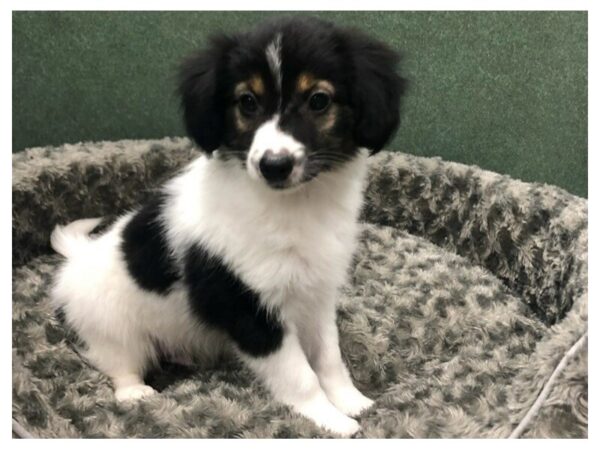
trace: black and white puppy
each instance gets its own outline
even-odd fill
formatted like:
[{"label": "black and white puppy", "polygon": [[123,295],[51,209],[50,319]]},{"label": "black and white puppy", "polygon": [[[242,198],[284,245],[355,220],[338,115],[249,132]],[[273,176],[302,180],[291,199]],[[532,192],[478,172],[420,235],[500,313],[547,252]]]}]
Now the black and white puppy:
[{"label": "black and white puppy", "polygon": [[317,19],[297,18],[269,23],[251,32],[213,38],[207,48],[187,59],[181,67],[179,88],[187,131],[204,153],[167,184],[151,202],[119,218],[107,231],[96,237],[88,236],[100,219],[84,219],[54,230],[51,241],[55,250],[68,258],[56,276],[52,300],[86,344],[86,357],[112,379],[118,400],[136,399],[155,392],[143,382],[144,372],[164,354],[177,359],[189,354],[207,357],[228,349],[234,351],[271,392],[274,398],[333,432],[349,437],[360,428],[353,418],[373,403],[355,388],[340,354],[336,324],[336,295],[345,281],[355,246],[368,152],[380,151],[398,126],[403,80],[396,72],[397,54],[383,44],[353,30],[341,29]]}]

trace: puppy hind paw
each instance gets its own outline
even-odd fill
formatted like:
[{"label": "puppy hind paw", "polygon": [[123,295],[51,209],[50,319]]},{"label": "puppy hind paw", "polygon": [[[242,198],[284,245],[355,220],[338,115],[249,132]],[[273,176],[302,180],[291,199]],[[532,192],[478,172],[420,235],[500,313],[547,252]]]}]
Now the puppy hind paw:
[{"label": "puppy hind paw", "polygon": [[115,396],[117,401],[121,402],[137,400],[155,394],[156,392],[152,387],[142,384],[137,385],[133,385],[119,388],[115,391]]}]

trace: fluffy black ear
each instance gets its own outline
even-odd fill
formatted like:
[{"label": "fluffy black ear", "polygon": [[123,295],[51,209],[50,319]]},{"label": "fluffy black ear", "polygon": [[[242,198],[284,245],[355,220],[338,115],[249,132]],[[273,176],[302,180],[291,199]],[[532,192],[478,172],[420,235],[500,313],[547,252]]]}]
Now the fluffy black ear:
[{"label": "fluffy black ear", "polygon": [[180,67],[179,74],[178,92],[181,98],[185,127],[189,135],[197,144],[200,148],[209,153],[218,148],[221,143],[224,134],[226,105],[225,98],[227,54],[237,43],[235,37],[215,36],[210,39],[208,47],[184,60]]},{"label": "fluffy black ear", "polygon": [[354,138],[357,145],[369,149],[373,153],[380,151],[393,135],[400,123],[400,99],[406,88],[406,80],[399,76],[397,72],[397,65],[400,59],[399,54],[384,44],[369,37],[355,30],[347,30],[344,34],[345,46],[348,52],[348,58],[352,63],[350,82],[351,103],[355,118]]}]

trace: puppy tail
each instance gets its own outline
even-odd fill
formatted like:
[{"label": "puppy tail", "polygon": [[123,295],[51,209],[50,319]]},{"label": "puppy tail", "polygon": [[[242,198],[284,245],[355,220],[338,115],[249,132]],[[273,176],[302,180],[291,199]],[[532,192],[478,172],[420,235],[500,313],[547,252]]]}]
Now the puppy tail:
[{"label": "puppy tail", "polygon": [[75,221],[65,226],[57,225],[51,234],[50,241],[52,248],[58,253],[66,257],[70,257],[77,248],[81,248],[81,244],[89,240],[89,235],[101,222],[103,218],[92,218],[88,219],[83,219]]}]

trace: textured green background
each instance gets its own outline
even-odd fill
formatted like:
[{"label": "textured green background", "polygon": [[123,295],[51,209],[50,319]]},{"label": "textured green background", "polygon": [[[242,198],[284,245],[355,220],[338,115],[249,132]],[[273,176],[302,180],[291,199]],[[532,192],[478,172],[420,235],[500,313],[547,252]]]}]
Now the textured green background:
[{"label": "textured green background", "polygon": [[[358,26],[404,51],[403,74],[411,80],[411,89],[403,107],[403,125],[390,148],[417,155],[434,156],[475,165],[522,179],[556,184],[576,194],[587,197],[587,12],[329,12],[316,14],[343,24]],[[174,90],[173,73],[180,59],[203,42],[210,31],[243,29],[274,13],[256,12],[14,12],[13,17],[13,152],[32,146],[94,140],[159,137],[183,134]]]}]

